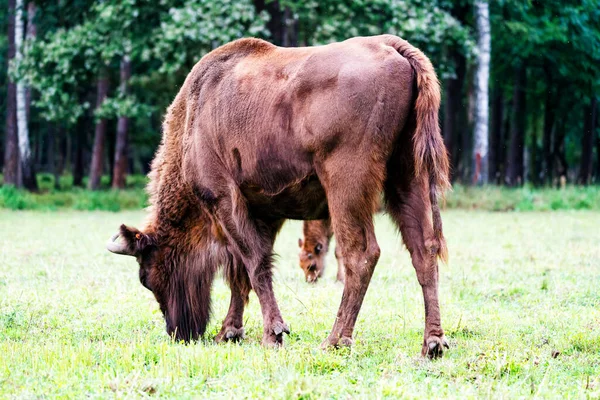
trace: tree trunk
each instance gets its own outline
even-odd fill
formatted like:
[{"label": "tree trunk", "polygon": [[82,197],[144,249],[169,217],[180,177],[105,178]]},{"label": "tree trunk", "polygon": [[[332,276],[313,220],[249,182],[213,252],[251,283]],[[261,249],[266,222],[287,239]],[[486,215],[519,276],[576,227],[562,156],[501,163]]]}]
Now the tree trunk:
[{"label": "tree trunk", "polygon": [[[533,184],[536,185],[540,185],[542,176],[541,171],[542,167],[541,165],[542,163],[538,146],[538,139],[540,128],[540,118],[535,118],[533,123],[532,136],[530,151],[530,161],[529,165],[530,169],[530,173],[529,175]],[[541,109],[534,114],[536,115],[541,115]],[[538,101],[537,106],[541,108]],[[527,176],[527,172],[525,175]]]},{"label": "tree trunk", "polygon": [[504,96],[502,88],[496,87],[493,92],[492,107],[492,118],[490,129],[491,130],[489,152],[489,180],[493,183],[499,183],[500,170],[500,166],[503,155],[502,149],[503,145],[502,125],[504,114]]},{"label": "tree trunk", "polygon": [[60,177],[63,175],[66,163],[68,152],[68,140],[65,129],[57,123],[54,127],[54,145],[58,150],[54,156],[54,167],[53,171],[55,178],[55,188],[58,189],[62,188],[60,185]]},{"label": "tree trunk", "polygon": [[463,91],[466,72],[466,61],[464,56],[455,49],[453,49],[451,58],[453,58],[456,78],[447,78],[445,83],[446,89],[445,91],[446,97],[444,105],[444,124],[443,128],[444,140],[453,168],[457,169],[460,157],[460,146],[461,134],[464,128],[466,117],[465,106],[463,96]]},{"label": "tree trunk", "polygon": [[557,175],[558,179],[567,178],[568,166],[566,159],[565,148],[565,141],[566,131],[565,126],[567,121],[567,117],[572,109],[570,105],[563,108],[562,117],[557,125],[555,135],[555,141],[553,147],[554,158],[558,161]]},{"label": "tree trunk", "polygon": [[[29,191],[37,191],[37,183],[34,170],[34,158],[32,157],[31,150],[28,125],[28,118],[27,89],[23,82],[17,82],[16,86],[17,120],[17,125],[19,148],[19,158],[23,184]],[[23,0],[16,0],[15,21],[15,59],[18,64],[23,58],[24,45],[23,38],[24,38],[25,28],[22,11],[24,7]]]},{"label": "tree trunk", "polygon": [[488,143],[489,111],[489,77],[491,42],[489,12],[489,6],[486,0],[477,0],[475,3],[478,37],[477,69],[475,75],[475,92],[476,100],[473,161],[474,165],[473,184],[487,184],[489,167],[488,166]]},{"label": "tree trunk", "polygon": [[600,113],[598,109],[598,105],[597,103],[595,113],[596,111],[596,121],[595,123],[597,136],[596,137],[596,153],[597,157],[596,172],[596,183],[600,183],[600,130],[598,130],[598,126],[600,126]]},{"label": "tree trunk", "polygon": [[458,175],[461,181],[467,184],[471,183],[472,177],[471,172],[472,166],[473,135],[475,103],[474,82],[473,70],[470,70],[465,76],[467,86],[466,91],[466,95],[464,99],[465,103],[465,113],[462,117],[461,123],[459,123],[461,138],[457,156],[458,160]]},{"label": "tree trunk", "polygon": [[444,85],[443,92],[445,96],[444,98],[443,111],[443,122],[442,131],[444,142],[446,148],[451,162],[453,161],[455,133],[454,128],[456,117],[456,104],[453,100],[453,90],[457,80],[453,78],[448,78],[444,80]]},{"label": "tree trunk", "polygon": [[[128,164],[127,139],[129,120],[128,116],[120,116],[118,119],[117,128],[115,148],[114,163],[112,185],[112,189],[120,189],[125,188],[127,167]],[[128,82],[131,75],[131,61],[129,56],[125,55],[121,61],[120,66],[120,90],[122,94],[126,96],[128,93]]]},{"label": "tree trunk", "polygon": [[46,141],[45,152],[46,152],[45,159],[46,171],[54,176],[54,187],[59,190],[59,183],[58,181],[59,177],[57,171],[57,156],[59,145],[57,138],[57,134],[56,123],[51,122],[46,125],[46,136],[45,143]]},{"label": "tree trunk", "polygon": [[284,13],[284,23],[285,27],[284,31],[283,44],[284,47],[297,47],[297,25],[298,21],[295,19],[294,15],[289,6],[285,6]]},{"label": "tree trunk", "polygon": [[253,2],[257,13],[259,13],[266,9],[270,17],[267,23],[267,28],[271,34],[270,40],[274,45],[282,46],[285,39],[285,30],[282,11],[278,0],[254,0]]},{"label": "tree trunk", "polygon": [[511,135],[510,145],[507,163],[506,185],[510,186],[515,186],[523,184],[524,178],[524,147],[525,121],[525,106],[526,70],[525,66],[522,62],[515,70],[515,77],[512,110]]},{"label": "tree trunk", "polygon": [[[91,190],[98,190],[100,186],[104,162],[104,151],[106,136],[106,131],[107,123],[106,119],[99,119],[96,123],[93,150],[88,187]],[[106,98],[108,91],[108,77],[106,71],[104,70],[100,72],[97,84],[96,110],[100,107]]]},{"label": "tree trunk", "polygon": [[[444,138],[446,145],[451,144],[448,148],[453,169],[453,180],[464,178],[463,174],[467,168],[464,167],[464,159],[463,155],[469,146],[470,142],[470,136],[468,118],[468,97],[465,83],[467,82],[467,64],[465,56],[455,48],[452,48],[450,58],[453,62],[455,69],[456,79],[450,80],[446,99],[452,103],[451,107],[454,112],[451,117],[452,128],[449,139]],[[463,25],[467,24],[467,21],[471,21],[472,5],[468,2],[449,2],[450,14]],[[471,154],[466,154],[467,162],[471,160]]]},{"label": "tree trunk", "polygon": [[[35,132],[35,139],[32,141],[33,145],[33,155],[34,153],[32,164],[34,175],[36,171],[35,166],[42,165],[43,151],[44,141],[42,132],[40,128],[32,130]],[[36,4],[31,0],[28,4],[27,13],[26,40],[29,42],[33,41],[37,35],[37,28],[34,21],[37,10]],[[31,126],[31,114],[32,92],[30,87],[26,87],[25,101],[26,115],[29,126]],[[37,179],[35,183],[37,187]]]},{"label": "tree trunk", "polygon": [[[28,2],[27,17],[26,40],[33,41],[37,36],[37,27],[35,24],[35,18],[37,11],[37,7],[34,1]],[[27,87],[26,98],[26,106],[27,120],[31,121],[30,113],[31,105],[31,89]]]},{"label": "tree trunk", "polygon": [[594,136],[596,129],[596,112],[597,100],[595,96],[593,96],[589,106],[584,107],[584,129],[581,146],[582,152],[581,164],[577,181],[579,184],[588,185],[591,180],[592,170],[593,144]]},{"label": "tree trunk", "polygon": [[83,187],[83,180],[85,173],[84,169],[85,163],[84,154],[86,142],[86,132],[84,128],[84,123],[81,118],[76,125],[73,140],[73,144],[70,146],[72,154],[73,185],[77,187]]},{"label": "tree trunk", "polygon": [[548,87],[546,93],[544,112],[543,143],[543,157],[542,180],[546,184],[552,184],[554,157],[552,149],[552,134],[555,127],[555,111],[552,91],[550,90],[551,81],[548,81]]},{"label": "tree trunk", "polygon": [[[4,184],[14,185],[20,188],[21,184],[19,170],[19,159],[18,136],[16,117],[16,111],[17,107],[16,100],[16,85],[8,76],[7,82],[6,117],[6,122],[4,154]],[[8,59],[9,61],[15,57],[15,0],[8,0]]]}]

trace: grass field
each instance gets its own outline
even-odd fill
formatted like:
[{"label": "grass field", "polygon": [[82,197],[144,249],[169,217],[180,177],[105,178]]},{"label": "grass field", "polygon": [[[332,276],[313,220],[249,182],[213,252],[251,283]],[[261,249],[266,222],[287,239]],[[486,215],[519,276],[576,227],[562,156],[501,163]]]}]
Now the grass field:
[{"label": "grass field", "polygon": [[600,398],[600,213],[588,211],[540,213],[491,213],[471,211],[448,211],[443,214],[451,259],[449,265],[440,267],[442,320],[452,346],[443,359],[431,362],[419,358],[424,320],[422,295],[408,256],[387,216],[378,216],[376,227],[382,254],[358,320],[353,350],[323,352],[317,348],[332,326],[343,287],[335,282],[334,256],[330,254],[327,275],[315,286],[306,285],[296,262],[299,222],[287,222],[278,240],[275,287],[282,313],[292,332],[282,350],[261,349],[262,319],[254,293],[245,315],[246,339],[242,344],[213,345],[212,340],[229,305],[229,291],[220,278],[213,289],[213,316],[205,341],[188,346],[170,341],[165,332],[163,320],[154,298],[138,281],[136,260],[105,252],[104,243],[122,221],[137,226],[143,218],[142,212],[0,212],[0,398],[168,397],[175,398],[414,398],[432,397],[475,398],[487,397]]}]

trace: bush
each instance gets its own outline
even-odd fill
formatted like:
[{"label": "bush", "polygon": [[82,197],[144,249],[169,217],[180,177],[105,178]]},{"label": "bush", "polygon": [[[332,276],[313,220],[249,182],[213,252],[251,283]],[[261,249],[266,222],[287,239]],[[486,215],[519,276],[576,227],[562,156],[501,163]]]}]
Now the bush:
[{"label": "bush", "polygon": [[[55,185],[55,176],[48,173],[37,173],[37,180],[40,191],[69,190],[73,188],[73,176],[69,174],[60,176],[59,179],[59,184],[57,188]],[[126,178],[126,189],[143,189],[147,183],[147,177],[143,175],[128,175]],[[110,176],[105,175],[101,177],[100,187],[103,189],[110,189]],[[88,177],[84,177],[83,182],[83,187],[87,187]]]},{"label": "bush", "polygon": [[9,186],[4,186],[0,188],[0,208],[15,210],[46,210],[67,209],[84,210],[88,211],[95,210],[118,211],[128,209],[139,209],[144,207],[147,202],[147,197],[145,191],[141,189],[113,190],[90,191],[80,188],[76,188],[66,191],[49,191],[37,193],[32,193]]},{"label": "bush", "polygon": [[453,190],[446,195],[446,208],[475,209],[494,211],[539,211],[579,209],[594,210],[600,210],[600,187],[596,186],[583,187],[575,186],[568,186],[562,189],[544,188],[535,188],[528,186],[517,188],[509,188],[498,186],[472,187],[459,185],[455,185]]}]

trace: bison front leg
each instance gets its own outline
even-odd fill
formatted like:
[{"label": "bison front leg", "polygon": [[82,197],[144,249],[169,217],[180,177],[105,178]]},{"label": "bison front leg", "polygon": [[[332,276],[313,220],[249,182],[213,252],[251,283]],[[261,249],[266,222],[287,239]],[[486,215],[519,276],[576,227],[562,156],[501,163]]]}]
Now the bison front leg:
[{"label": "bison front leg", "polygon": [[267,346],[279,346],[283,344],[283,334],[291,332],[283,320],[274,293],[272,283],[272,251],[276,235],[283,224],[283,220],[265,222],[257,220],[253,221],[249,220],[243,226],[247,229],[240,236],[245,239],[245,251],[241,258],[245,266],[251,287],[255,291],[260,304],[263,317],[263,334],[262,345]]},{"label": "bison front leg", "polygon": [[272,285],[272,266],[270,261],[271,255],[269,254],[263,262],[258,265],[251,267],[249,271],[253,289],[257,295],[260,303],[263,316],[263,335],[262,344],[267,347],[274,346],[281,346],[283,343],[283,333],[289,334],[290,330],[283,320],[275,297]]},{"label": "bison front leg", "polygon": [[[277,234],[283,224],[284,220],[272,220],[264,221],[251,218],[248,211],[246,203],[236,186],[231,185],[231,191],[230,198],[223,199],[219,206],[218,217],[228,242],[228,246],[236,265],[245,268],[250,285],[258,297],[263,317],[263,345],[268,346],[274,345],[278,346],[283,344],[283,333],[289,333],[289,329],[283,320],[275,297],[272,285],[272,255],[273,245]],[[235,304],[230,305],[230,312],[236,315],[240,315],[239,299],[235,299]]]},{"label": "bison front leg", "polygon": [[245,267],[231,265],[225,269],[225,274],[231,290],[231,298],[229,310],[223,322],[221,330],[215,338],[216,343],[230,341],[237,342],[244,338],[243,318],[244,308],[248,301],[248,297],[251,286]]}]

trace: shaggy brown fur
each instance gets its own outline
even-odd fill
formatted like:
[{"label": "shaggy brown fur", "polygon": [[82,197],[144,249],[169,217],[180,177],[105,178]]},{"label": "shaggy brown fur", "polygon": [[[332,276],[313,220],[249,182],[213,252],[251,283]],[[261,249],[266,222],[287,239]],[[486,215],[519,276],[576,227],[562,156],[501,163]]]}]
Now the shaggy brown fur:
[{"label": "shaggy brown fur", "polygon": [[[303,271],[307,282],[314,283],[322,276],[325,268],[325,261],[333,231],[331,227],[331,221],[327,219],[325,220],[304,221],[303,226],[303,235],[304,239],[299,238],[298,243],[300,248],[299,259],[300,267]],[[344,280],[344,270],[343,261],[338,247],[336,246],[335,254],[338,263],[337,280],[343,282]]]},{"label": "shaggy brown fur", "polygon": [[154,160],[150,177],[151,208],[148,221],[142,232],[122,227],[120,241],[113,240],[107,247],[115,253],[135,255],[140,265],[140,279],[154,294],[165,317],[168,332],[179,339],[191,340],[204,333],[210,310],[210,287],[217,268],[223,267],[232,292],[230,308],[217,340],[237,340],[243,336],[243,312],[250,288],[256,292],[263,312],[263,344],[281,344],[287,327],[282,318],[272,289],[272,253],[274,240],[285,219],[330,219],[347,270],[341,304],[332,331],[323,346],[349,345],[352,341],[353,329],[380,252],[374,233],[372,218],[380,193],[383,189],[387,209],[398,226],[412,258],[424,295],[426,316],[423,355],[440,356],[446,343],[441,325],[437,289],[437,256],[447,257],[436,196],[448,187],[448,160],[438,126],[439,84],[430,62],[424,54],[399,37],[386,35],[351,39],[321,47],[279,48],[259,39],[242,39],[220,47],[202,58],[192,70],[166,114],[162,142]]}]

